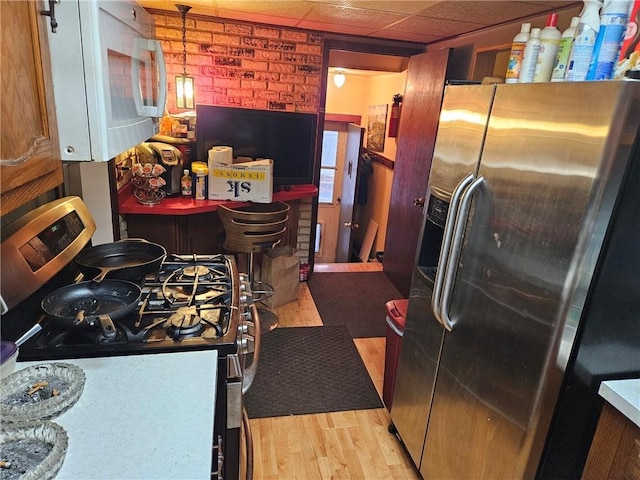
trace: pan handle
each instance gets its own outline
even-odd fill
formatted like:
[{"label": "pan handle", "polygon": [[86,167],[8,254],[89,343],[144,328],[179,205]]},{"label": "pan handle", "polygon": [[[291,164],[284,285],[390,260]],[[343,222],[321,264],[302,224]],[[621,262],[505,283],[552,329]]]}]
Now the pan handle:
[{"label": "pan handle", "polygon": [[115,337],[117,332],[112,320],[110,316],[106,314],[99,315],[93,316],[85,316],[84,310],[82,310],[77,313],[75,324],[78,325],[84,324],[92,326],[98,325],[104,337],[108,339]]}]

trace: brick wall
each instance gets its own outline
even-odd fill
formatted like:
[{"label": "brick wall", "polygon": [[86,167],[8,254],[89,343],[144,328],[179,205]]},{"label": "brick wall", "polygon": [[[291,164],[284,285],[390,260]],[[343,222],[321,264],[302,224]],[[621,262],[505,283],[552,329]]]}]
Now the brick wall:
[{"label": "brick wall", "polygon": [[[194,77],[196,88],[196,103],[269,110],[308,112],[317,112],[320,104],[319,95],[322,63],[323,37],[316,33],[279,27],[236,22],[212,17],[191,16],[187,13],[186,22],[187,74]],[[167,108],[170,113],[181,112],[175,106],[175,76],[181,74],[183,68],[182,17],[177,10],[175,14],[154,12],[156,35],[162,44],[168,75],[168,95]]]},{"label": "brick wall", "polygon": [[[253,24],[187,14],[186,21],[187,74],[194,77],[196,103],[268,110],[307,112],[318,113],[323,50],[323,37],[316,33],[279,27]],[[183,65],[182,18],[177,9],[175,14],[154,12],[156,27],[156,37],[161,41],[167,67],[168,83],[167,109],[171,114],[183,111],[175,107],[175,76],[182,73]],[[301,263],[310,263],[310,247],[312,199],[305,199],[300,202],[297,248]]]}]

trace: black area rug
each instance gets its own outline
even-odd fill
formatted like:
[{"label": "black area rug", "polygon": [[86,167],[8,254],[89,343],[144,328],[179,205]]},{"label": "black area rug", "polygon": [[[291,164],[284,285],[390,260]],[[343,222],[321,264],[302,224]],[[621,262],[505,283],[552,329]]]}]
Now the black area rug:
[{"label": "black area rug", "polygon": [[259,418],[379,408],[383,405],[352,339],[345,326],[323,326],[319,327],[302,327],[278,328],[263,336],[261,346],[260,361],[255,379],[244,399],[249,418]]},{"label": "black area rug", "polygon": [[352,338],[375,337],[382,337],[386,335],[385,305],[388,300],[403,298],[383,272],[342,272],[338,273],[313,273],[307,284],[324,325],[346,325]]}]

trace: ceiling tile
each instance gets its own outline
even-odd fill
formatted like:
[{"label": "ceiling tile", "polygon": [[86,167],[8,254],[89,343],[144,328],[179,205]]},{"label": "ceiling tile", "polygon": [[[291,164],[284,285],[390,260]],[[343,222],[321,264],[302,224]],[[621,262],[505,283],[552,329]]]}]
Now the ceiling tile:
[{"label": "ceiling tile", "polygon": [[417,33],[440,37],[455,35],[484,28],[485,25],[478,23],[465,22],[418,16],[413,16],[392,25],[384,30],[404,31],[410,33]]},{"label": "ceiling tile", "polygon": [[536,14],[539,12],[549,10],[550,7],[546,5],[535,5],[530,3],[511,1],[494,1],[486,2],[464,1],[449,1],[445,2],[440,2],[425,9],[417,14],[421,16],[452,20],[457,21],[466,21],[472,23],[478,23],[486,25],[492,25],[502,23],[510,20],[514,18],[520,18]]},{"label": "ceiling tile", "polygon": [[363,26],[367,26],[375,29],[384,27],[392,23],[402,20],[404,16],[400,14],[388,13],[381,15],[380,12],[356,8],[337,6],[331,6],[323,4],[316,4],[306,18],[307,20],[311,21],[327,23],[338,23],[344,25]]}]

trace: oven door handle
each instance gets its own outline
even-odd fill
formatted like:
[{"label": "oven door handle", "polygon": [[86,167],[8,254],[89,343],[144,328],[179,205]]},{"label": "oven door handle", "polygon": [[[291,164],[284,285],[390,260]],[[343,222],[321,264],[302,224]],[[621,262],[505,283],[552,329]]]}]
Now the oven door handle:
[{"label": "oven door handle", "polygon": [[242,395],[246,394],[250,388],[256,375],[259,362],[259,358],[261,342],[261,333],[259,313],[256,305],[252,302],[251,307],[251,313],[254,326],[254,346],[253,357],[251,365],[245,368],[242,377]]}]

